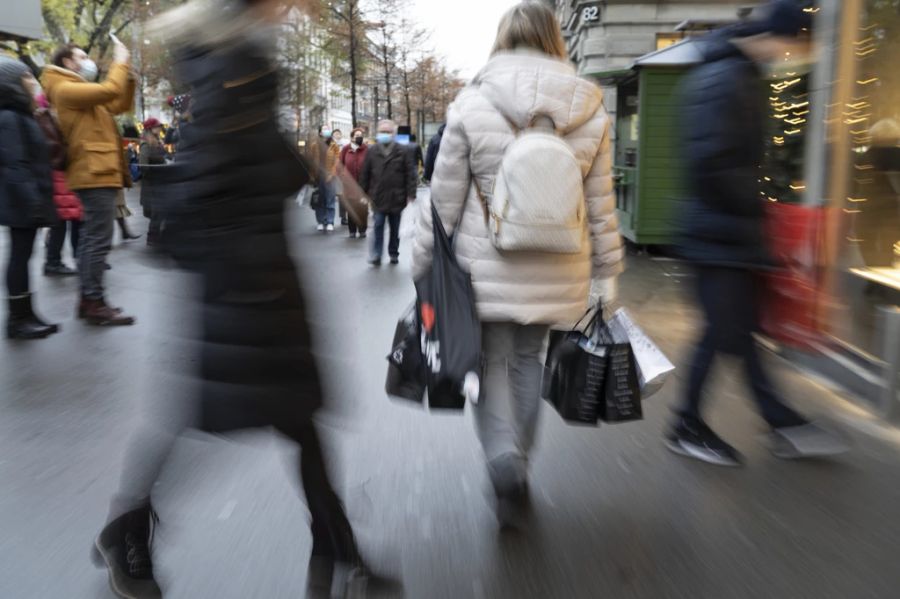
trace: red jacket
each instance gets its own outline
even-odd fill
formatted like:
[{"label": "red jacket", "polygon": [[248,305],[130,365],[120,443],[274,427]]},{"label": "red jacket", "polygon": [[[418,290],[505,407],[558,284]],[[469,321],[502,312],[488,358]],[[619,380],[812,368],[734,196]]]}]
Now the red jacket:
[{"label": "red jacket", "polygon": [[354,151],[349,143],[341,149],[340,162],[356,182],[357,182],[362,171],[362,167],[368,148],[366,144],[361,145]]},{"label": "red jacket", "polygon": [[341,175],[345,196],[350,199],[361,199],[363,195],[362,191],[357,184],[361,173],[366,154],[368,149],[367,145],[363,144],[354,151],[349,143],[342,148],[340,156],[340,162],[342,166]]},{"label": "red jacket", "polygon": [[50,150],[51,158],[51,164],[53,168],[53,200],[60,220],[69,220],[80,221],[83,216],[83,207],[79,198],[68,186],[64,170],[66,166],[66,148],[54,116],[47,108],[40,108],[35,114],[35,118],[44,134]]},{"label": "red jacket", "polygon": [[54,187],[53,199],[59,218],[65,221],[78,221],[82,220],[83,214],[83,206],[77,195],[67,186],[65,171],[53,170],[53,189]]}]

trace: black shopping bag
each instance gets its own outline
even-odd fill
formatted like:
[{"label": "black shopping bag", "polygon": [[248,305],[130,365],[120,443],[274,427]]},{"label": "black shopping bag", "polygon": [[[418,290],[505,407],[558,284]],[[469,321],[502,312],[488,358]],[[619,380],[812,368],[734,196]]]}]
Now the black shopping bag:
[{"label": "black shopping bag", "polygon": [[542,397],[549,402],[566,422],[577,424],[597,425],[602,405],[607,369],[607,347],[597,344],[591,339],[599,317],[599,310],[589,323],[584,332],[577,330],[578,323],[572,331],[551,331],[542,384]]},{"label": "black shopping bag", "polygon": [[630,343],[614,343],[606,346],[607,352],[607,365],[603,398],[600,417],[605,423],[618,423],[639,420],[643,418],[640,386],[634,352]]},{"label": "black shopping bag", "polygon": [[426,387],[425,364],[421,351],[420,340],[420,327],[415,303],[409,307],[398,321],[393,339],[391,353],[386,357],[389,363],[385,387],[387,394],[397,398],[423,404]]},{"label": "black shopping bag", "polygon": [[577,424],[597,425],[607,366],[603,347],[600,353],[591,353],[584,350],[579,343],[582,334],[578,332],[552,331],[550,337],[547,360],[544,371],[543,396],[556,410],[565,421]]},{"label": "black shopping bag", "polygon": [[456,260],[452,246],[436,209],[432,203],[434,247],[431,269],[415,282],[417,293],[417,306],[421,329],[421,350],[425,361],[429,407],[462,410],[465,404],[463,386],[467,377],[482,377],[481,327],[477,314],[471,276],[460,267]]}]

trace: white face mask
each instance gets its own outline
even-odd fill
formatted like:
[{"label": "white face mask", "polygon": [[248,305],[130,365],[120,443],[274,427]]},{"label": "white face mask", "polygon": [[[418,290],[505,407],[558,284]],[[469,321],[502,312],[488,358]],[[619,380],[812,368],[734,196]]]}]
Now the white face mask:
[{"label": "white face mask", "polygon": [[79,73],[86,81],[95,81],[98,75],[98,68],[95,62],[88,58],[81,62]]}]

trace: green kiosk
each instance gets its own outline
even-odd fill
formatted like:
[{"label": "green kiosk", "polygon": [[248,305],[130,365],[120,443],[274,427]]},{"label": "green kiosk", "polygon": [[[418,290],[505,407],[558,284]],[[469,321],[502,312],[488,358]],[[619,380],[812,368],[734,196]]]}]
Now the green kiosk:
[{"label": "green kiosk", "polygon": [[681,79],[690,67],[702,59],[695,40],[688,39],[640,58],[628,70],[601,74],[600,79],[617,87],[616,145],[613,170],[616,182],[617,208],[622,236],[638,246],[669,244],[679,200],[683,196],[678,143],[676,89]]}]

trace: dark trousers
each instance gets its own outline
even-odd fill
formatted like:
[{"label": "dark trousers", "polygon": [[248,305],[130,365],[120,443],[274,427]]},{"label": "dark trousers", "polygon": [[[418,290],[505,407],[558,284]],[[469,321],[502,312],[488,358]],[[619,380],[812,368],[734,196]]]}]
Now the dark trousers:
[{"label": "dark trousers", "polygon": [[385,222],[389,223],[390,228],[388,248],[389,256],[393,258],[399,256],[399,231],[401,219],[401,212],[391,213],[375,212],[374,237],[372,248],[372,258],[381,258],[384,246],[384,236]]},{"label": "dark trousers", "polygon": [[363,206],[359,211],[361,215],[359,223],[353,215],[348,213],[348,225],[350,234],[354,233],[365,234],[368,227],[368,210]]},{"label": "dark trousers", "polygon": [[764,368],[753,335],[759,328],[759,280],[757,275],[751,271],[733,268],[715,267],[700,267],[696,270],[698,299],[706,320],[704,332],[696,347],[690,371],[686,399],[680,411],[681,417],[700,420],[704,386],[716,356],[720,354],[732,354],[741,359],[758,407],[765,421],[773,427],[800,425],[806,421],[784,403]]},{"label": "dark trousers", "polygon": [[49,265],[60,265],[62,261],[62,252],[67,232],[68,231],[69,238],[73,256],[77,259],[78,246],[80,231],[80,221],[60,221],[58,224],[50,228],[46,243],[46,253],[45,262]]},{"label": "dark trousers", "polygon": [[116,197],[118,190],[114,188],[80,189],[78,195],[84,207],[83,225],[79,242],[79,272],[81,280],[81,293],[83,297],[94,300],[103,299],[104,295],[103,278],[105,273],[107,255],[110,250],[114,231]]},{"label": "dark trousers", "polygon": [[6,281],[9,296],[14,297],[29,293],[29,263],[33,250],[37,229],[33,228],[10,228],[10,250],[9,261],[7,266]]},{"label": "dark trousers", "polygon": [[313,414],[322,401],[318,368],[311,347],[311,339],[301,292],[297,283],[297,273],[286,254],[286,242],[283,256],[268,263],[256,263],[251,267],[242,267],[222,262],[209,263],[203,267],[202,343],[199,362],[201,382],[197,394],[180,401],[167,422],[167,430],[161,434],[149,429],[141,430],[127,453],[119,489],[110,510],[110,521],[128,511],[147,506],[155,483],[179,433],[189,427],[216,434],[245,429],[271,427],[300,447],[290,465],[292,476],[299,477],[312,518],[313,555],[353,562],[359,557],[350,523],[328,475],[318,432],[312,420]]}]

